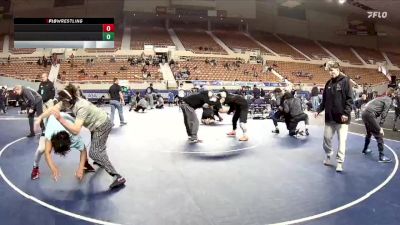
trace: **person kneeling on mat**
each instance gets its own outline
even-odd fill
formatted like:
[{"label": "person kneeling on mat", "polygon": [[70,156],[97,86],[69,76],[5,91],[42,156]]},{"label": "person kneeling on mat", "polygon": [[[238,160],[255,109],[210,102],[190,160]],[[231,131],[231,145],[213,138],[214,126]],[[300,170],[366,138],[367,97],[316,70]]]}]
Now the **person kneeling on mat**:
[{"label": "person kneeling on mat", "polygon": [[136,112],[138,112],[139,110],[143,110],[141,111],[143,112],[148,108],[149,104],[147,100],[145,99],[148,97],[144,97],[140,98],[137,102],[136,107],[134,110]]},{"label": "person kneeling on mat", "polygon": [[[67,131],[55,117],[52,114],[48,119],[46,125],[45,135],[40,138],[38,147],[35,154],[34,166],[31,175],[32,180],[38,179],[40,175],[39,166],[39,162],[44,152],[45,154],[46,161],[52,173],[54,180],[58,180],[60,176],[60,173],[58,168],[55,164],[51,156],[51,153],[54,148],[54,153],[59,155],[64,156],[72,149],[75,150],[80,151],[80,160],[78,168],[75,174],[78,179],[82,180],[85,172],[95,172],[94,168],[89,164],[87,156],[87,151],[84,143],[80,135],[73,135]],[[62,117],[70,123],[72,124],[76,121],[71,116],[65,113],[61,112],[60,115]]]},{"label": "person kneeling on mat", "polygon": [[302,134],[302,131],[296,130],[297,126],[300,121],[304,121],[305,123],[305,135],[309,135],[308,129],[309,121],[308,115],[304,112],[302,106],[301,99],[293,97],[289,92],[287,96],[287,97],[284,101],[284,111],[286,114],[286,119],[287,129],[289,130],[289,134],[290,136],[294,136],[298,134]]},{"label": "person kneeling on mat", "polygon": [[[126,181],[115,169],[111,163],[108,156],[106,145],[108,137],[112,129],[112,123],[105,111],[97,107],[88,101],[78,96],[77,88],[74,85],[70,84],[63,90],[58,93],[59,103],[45,111],[42,115],[39,116],[36,122],[37,126],[44,118],[48,118],[51,114],[58,120],[67,131],[74,135],[78,135],[80,132],[83,126],[88,128],[91,132],[91,143],[89,153],[90,158],[94,160],[96,164],[105,169],[114,179],[109,188],[115,188],[124,185]],[[67,110],[67,109],[71,110],[73,114],[76,118],[74,123],[69,122],[60,115],[60,110]]]},{"label": "person kneeling on mat", "polygon": [[164,107],[164,101],[163,97],[159,94],[157,96],[157,103],[155,108],[158,109],[163,109]]},{"label": "person kneeling on mat", "polygon": [[247,131],[247,127],[246,122],[247,124],[248,108],[249,110],[248,104],[246,100],[243,96],[237,95],[233,95],[229,94],[226,92],[221,92],[218,97],[221,99],[219,100],[222,105],[227,105],[229,106],[229,110],[221,109],[220,112],[229,114],[234,111],[233,119],[232,117],[232,122],[233,130],[226,135],[233,137],[236,136],[237,123],[240,118],[240,126],[243,132],[243,136],[238,140],[241,141],[248,141]]},{"label": "person kneeling on mat", "polygon": [[[384,148],[384,143],[383,139],[384,133],[382,127],[392,103],[392,97],[394,97],[394,88],[389,88],[386,92],[386,96],[378,97],[374,99],[367,103],[363,112],[362,113],[362,119],[365,125],[366,131],[365,143],[364,148],[362,152],[364,154],[370,154],[372,151],[368,147],[370,143],[371,137],[373,135],[377,141],[379,153],[379,162],[387,163],[393,161],[388,157],[383,154]],[[380,117],[380,121],[378,125],[377,118]]]}]

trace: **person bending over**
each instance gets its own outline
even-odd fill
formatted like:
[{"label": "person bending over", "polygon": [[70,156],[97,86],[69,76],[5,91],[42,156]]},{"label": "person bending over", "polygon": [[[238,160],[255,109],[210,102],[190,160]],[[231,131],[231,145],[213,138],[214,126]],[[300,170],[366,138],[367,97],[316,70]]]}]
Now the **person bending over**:
[{"label": "person bending over", "polygon": [[309,135],[308,129],[309,121],[308,115],[304,112],[302,106],[301,99],[293,97],[289,92],[287,97],[284,101],[284,111],[287,116],[286,122],[290,137],[291,136],[293,136],[299,133],[296,129],[298,124],[301,120],[305,122],[305,135]]}]

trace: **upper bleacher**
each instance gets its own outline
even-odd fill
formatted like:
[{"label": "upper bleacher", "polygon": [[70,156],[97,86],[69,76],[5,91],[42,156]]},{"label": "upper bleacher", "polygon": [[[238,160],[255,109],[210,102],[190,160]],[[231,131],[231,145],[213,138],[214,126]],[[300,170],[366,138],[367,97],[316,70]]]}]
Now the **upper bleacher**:
[{"label": "upper bleacher", "polygon": [[321,44],[333,54],[340,60],[344,62],[351,63],[349,64],[361,65],[362,63],[352,51],[350,46],[347,46],[336,44],[333,43],[320,41]]},{"label": "upper bleacher", "polygon": [[262,53],[269,53],[269,51],[268,51],[261,46],[260,46],[248,37],[241,32],[235,31],[227,31],[217,30],[212,33],[216,36],[223,42],[231,49],[234,51],[236,50],[245,51],[253,51],[258,50]]},{"label": "upper bleacher", "polygon": [[[374,49],[370,49],[362,47],[352,47],[367,64],[375,64],[377,62],[382,62],[386,61],[384,57],[380,51]],[[371,59],[374,62],[372,63],[370,62]]]},{"label": "upper bleacher", "polygon": [[168,32],[165,28],[161,27],[132,27],[131,32],[131,49],[138,50],[142,50],[144,49],[144,45],[153,45],[157,47],[161,47],[174,46],[174,44]]},{"label": "upper bleacher", "polygon": [[319,46],[312,40],[307,39],[303,38],[285,35],[279,35],[279,36],[294,47],[302,52],[310,58],[320,60],[324,58],[331,58],[331,56],[323,49]]},{"label": "upper bleacher", "polygon": [[215,42],[213,38],[203,30],[188,30],[176,29],[174,30],[179,39],[180,39],[186,50],[188,50],[198,54],[212,53],[215,54],[227,54],[227,53],[219,44]]}]

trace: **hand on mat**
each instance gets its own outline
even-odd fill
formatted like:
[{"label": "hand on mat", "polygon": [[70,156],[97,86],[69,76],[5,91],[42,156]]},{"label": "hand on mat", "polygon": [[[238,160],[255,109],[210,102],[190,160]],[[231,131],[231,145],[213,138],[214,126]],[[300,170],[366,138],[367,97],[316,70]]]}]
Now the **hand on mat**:
[{"label": "hand on mat", "polygon": [[84,173],[84,169],[82,168],[81,170],[80,168],[76,171],[75,175],[77,178],[77,179],[81,181],[83,179]]},{"label": "hand on mat", "polygon": [[58,181],[60,177],[60,173],[58,167],[54,167],[52,170],[52,174],[53,178],[56,182]]},{"label": "hand on mat", "polygon": [[344,115],[341,116],[341,121],[343,122],[347,122],[348,121],[348,117]]}]

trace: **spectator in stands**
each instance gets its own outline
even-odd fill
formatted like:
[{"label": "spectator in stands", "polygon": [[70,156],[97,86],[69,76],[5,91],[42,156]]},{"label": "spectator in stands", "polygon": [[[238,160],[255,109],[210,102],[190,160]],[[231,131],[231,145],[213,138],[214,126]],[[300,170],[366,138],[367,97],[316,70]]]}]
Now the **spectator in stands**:
[{"label": "spectator in stands", "polygon": [[7,63],[10,64],[11,60],[11,55],[9,55],[7,59]]},{"label": "spectator in stands", "polygon": [[124,119],[123,110],[123,105],[125,105],[124,96],[122,92],[121,87],[119,84],[119,82],[118,78],[115,78],[113,79],[114,83],[109,89],[110,100],[111,112],[110,118],[113,125],[114,127],[114,119],[115,109],[117,109],[119,113],[120,123],[121,127],[122,126],[127,124]]},{"label": "spectator in stands", "polygon": [[151,82],[150,85],[147,89],[146,87],[146,95],[149,100],[150,108],[150,109],[154,109],[154,104],[153,93],[155,93],[155,91],[153,87],[153,85]]},{"label": "spectator in stands", "polygon": [[44,103],[44,107],[45,111],[47,109],[47,105],[46,103],[50,100],[54,99],[55,95],[55,89],[53,83],[48,79],[48,75],[47,73],[43,73],[41,77],[42,81],[40,82],[38,92],[42,97],[43,103]]},{"label": "spectator in stands", "polygon": [[[32,89],[19,85],[18,85],[14,87],[14,94],[21,97],[25,103],[27,107],[30,130],[30,134],[26,137],[33,137],[35,136],[34,129],[34,120],[35,112],[39,117],[43,112],[43,103],[41,95]],[[43,122],[41,122],[40,126],[43,133],[45,128]]]},{"label": "spectator in stands", "polygon": [[318,109],[319,105],[319,90],[315,83],[314,82],[314,86],[311,91],[311,99],[312,105],[312,109],[315,113]]},{"label": "spectator in stands", "polygon": [[324,161],[324,165],[331,165],[331,156],[333,155],[332,138],[337,131],[339,138],[339,147],[336,158],[337,158],[336,172],[343,172],[343,165],[345,158],[346,142],[353,102],[352,95],[352,90],[349,78],[341,74],[339,62],[329,61],[324,69],[328,70],[332,78],[327,82],[324,89],[322,101],[318,110],[314,116],[318,116],[321,112],[325,110],[325,125],[323,147],[327,156]]},{"label": "spectator in stands", "polygon": [[265,91],[264,91],[262,87],[260,91],[260,96],[264,98],[266,95]]},{"label": "spectator in stands", "polygon": [[361,98],[357,99],[354,104],[355,108],[355,119],[357,120],[361,119],[360,116],[361,109],[367,102],[367,97],[364,93],[363,95],[362,93]]},{"label": "spectator in stands", "polygon": [[[384,143],[383,139],[384,133],[382,127],[388,114],[390,108],[392,104],[392,98],[394,97],[395,91],[393,88],[388,88],[385,96],[378,97],[367,103],[366,107],[362,114],[362,119],[365,125],[366,131],[365,144],[362,153],[365,154],[370,154],[372,151],[368,147],[370,143],[371,136],[373,135],[377,141],[379,153],[379,162],[387,163],[393,161],[388,157],[383,154],[384,148]],[[378,117],[380,117],[380,122],[377,121]]]}]

